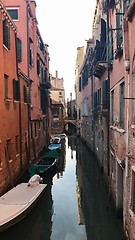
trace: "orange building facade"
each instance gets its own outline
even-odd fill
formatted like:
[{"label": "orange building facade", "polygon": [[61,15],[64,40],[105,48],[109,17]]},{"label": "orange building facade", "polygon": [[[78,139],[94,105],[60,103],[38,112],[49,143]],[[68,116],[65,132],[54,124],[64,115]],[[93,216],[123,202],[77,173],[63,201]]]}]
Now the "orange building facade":
[{"label": "orange building facade", "polygon": [[1,111],[2,115],[0,144],[0,168],[2,179],[0,179],[1,188],[1,192],[5,191],[5,188],[14,184],[17,180],[20,174],[25,171],[32,162],[48,144],[51,126],[50,117],[51,116],[49,90],[50,86],[49,67],[49,60],[48,45],[44,43],[39,30],[36,15],[36,2],[34,1],[11,0],[11,1],[4,0],[1,6],[1,16],[0,35],[3,36],[0,40],[0,63],[2,71],[0,71],[1,77],[3,79],[1,88],[0,93],[3,102]]}]

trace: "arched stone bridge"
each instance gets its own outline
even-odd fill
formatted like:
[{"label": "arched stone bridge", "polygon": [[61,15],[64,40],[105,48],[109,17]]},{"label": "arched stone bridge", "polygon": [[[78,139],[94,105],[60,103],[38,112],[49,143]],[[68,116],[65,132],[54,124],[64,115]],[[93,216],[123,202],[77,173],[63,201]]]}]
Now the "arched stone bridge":
[{"label": "arched stone bridge", "polygon": [[77,121],[76,120],[66,119],[64,121],[64,132],[68,135],[72,135],[77,132]]}]

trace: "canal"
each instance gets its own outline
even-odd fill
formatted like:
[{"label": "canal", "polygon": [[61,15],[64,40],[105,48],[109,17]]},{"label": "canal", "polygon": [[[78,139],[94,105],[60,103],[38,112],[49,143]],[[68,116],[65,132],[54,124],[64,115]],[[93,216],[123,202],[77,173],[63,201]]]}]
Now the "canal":
[{"label": "canal", "polygon": [[125,239],[122,227],[122,221],[117,216],[113,204],[108,196],[108,192],[104,184],[103,177],[96,160],[89,148],[78,139],[74,137],[69,137],[62,145],[62,154],[60,166],[61,166],[59,173],[56,174],[51,183],[49,183],[43,195],[34,208],[28,215],[28,216],[17,224],[0,234],[0,240],[13,240],[17,239],[22,240],[123,240]]}]

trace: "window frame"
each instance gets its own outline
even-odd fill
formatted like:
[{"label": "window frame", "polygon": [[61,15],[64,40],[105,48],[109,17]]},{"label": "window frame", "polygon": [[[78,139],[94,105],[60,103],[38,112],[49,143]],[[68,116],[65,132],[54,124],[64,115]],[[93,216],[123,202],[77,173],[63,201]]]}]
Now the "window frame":
[{"label": "window frame", "polygon": [[[9,15],[13,21],[19,21],[19,8],[15,7],[7,7],[6,9]],[[12,18],[14,17],[10,15],[9,11],[17,11],[17,18]]]}]

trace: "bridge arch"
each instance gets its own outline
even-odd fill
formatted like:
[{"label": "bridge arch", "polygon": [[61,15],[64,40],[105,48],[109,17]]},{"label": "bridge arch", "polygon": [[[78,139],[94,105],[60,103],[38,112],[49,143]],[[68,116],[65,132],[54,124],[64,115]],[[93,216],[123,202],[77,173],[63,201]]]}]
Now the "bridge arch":
[{"label": "bridge arch", "polygon": [[70,136],[76,133],[77,131],[76,121],[72,121],[68,120],[70,121],[65,121],[64,126],[64,131],[66,135]]}]

